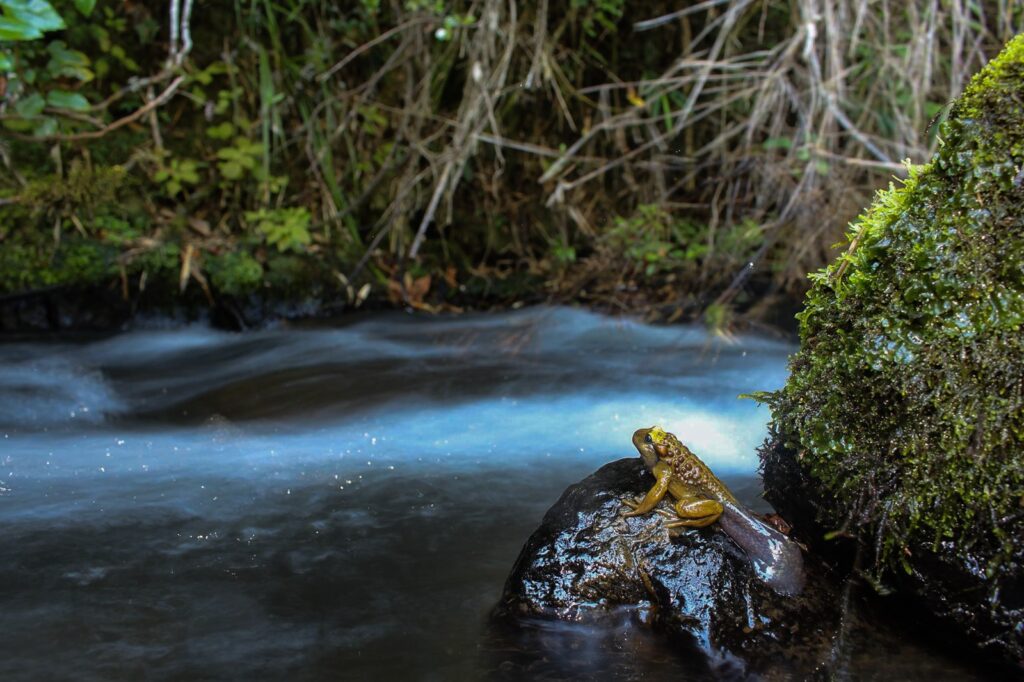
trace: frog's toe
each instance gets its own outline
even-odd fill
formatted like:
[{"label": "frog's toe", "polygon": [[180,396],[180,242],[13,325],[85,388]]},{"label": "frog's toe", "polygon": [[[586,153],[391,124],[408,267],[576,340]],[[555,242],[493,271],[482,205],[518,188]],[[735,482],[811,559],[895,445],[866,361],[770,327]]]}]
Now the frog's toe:
[{"label": "frog's toe", "polygon": [[645,512],[639,511],[640,506],[643,502],[644,496],[639,496],[635,498],[620,498],[620,502],[632,511],[623,513],[623,517],[633,517],[645,515],[647,513],[655,513],[670,519],[677,519],[676,515],[664,509],[657,508],[649,512]]},{"label": "frog's toe", "polygon": [[710,516],[699,518],[679,518],[664,525],[667,529],[683,528],[699,528],[706,527],[712,524],[717,520],[718,516]]}]

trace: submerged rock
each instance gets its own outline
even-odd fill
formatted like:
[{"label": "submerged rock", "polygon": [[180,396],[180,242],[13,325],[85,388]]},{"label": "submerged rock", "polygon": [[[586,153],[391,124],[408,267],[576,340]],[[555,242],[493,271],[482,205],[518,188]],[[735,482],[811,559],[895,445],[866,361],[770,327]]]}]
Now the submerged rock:
[{"label": "submerged rock", "polygon": [[910,595],[955,633],[954,638],[1017,662],[1024,661],[1024,291],[1024,35],[1020,35],[972,80],[939,132],[944,144],[929,164],[912,168],[906,184],[884,191],[853,227],[849,251],[816,277],[800,318],[801,348],[791,361],[791,375],[783,390],[763,396],[773,411],[773,438],[763,454],[767,498],[804,532],[804,539],[822,551],[858,557],[877,586]]},{"label": "submerged rock", "polygon": [[819,571],[809,566],[807,585],[799,597],[782,597],[757,576],[749,558],[716,526],[670,533],[660,513],[624,519],[622,499],[644,493],[654,481],[639,459],[624,459],[607,465],[588,478],[566,490],[525,545],[507,581],[496,615],[517,618],[550,618],[620,627],[625,611],[639,624],[648,624],[666,632],[699,658],[708,671],[724,676],[756,674],[805,677],[828,663],[831,639],[841,615],[836,596]]}]

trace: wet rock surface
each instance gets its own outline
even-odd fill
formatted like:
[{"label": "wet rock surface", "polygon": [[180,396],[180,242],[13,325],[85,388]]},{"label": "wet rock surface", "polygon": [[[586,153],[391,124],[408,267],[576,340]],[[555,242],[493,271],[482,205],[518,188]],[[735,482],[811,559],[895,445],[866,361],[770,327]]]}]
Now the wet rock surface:
[{"label": "wet rock surface", "polygon": [[178,300],[166,292],[159,291],[126,299],[119,290],[101,287],[55,287],[46,289],[0,297],[0,335],[76,332],[109,332],[122,331],[135,321],[159,321],[165,324],[186,324],[199,321],[224,330],[241,331],[279,322],[330,316],[342,311],[347,307],[326,298],[302,297],[280,300],[254,295],[243,298],[219,296],[214,300],[199,298]]},{"label": "wet rock surface", "polygon": [[70,290],[56,288],[19,295],[0,296],[0,333],[32,333],[70,330],[83,331],[105,331],[118,329],[128,320],[132,313],[131,306],[121,299],[118,293],[106,289]]},{"label": "wet rock surface", "polygon": [[807,586],[799,597],[781,597],[758,578],[744,553],[716,526],[670,533],[664,526],[666,519],[657,513],[624,519],[622,498],[643,494],[654,481],[639,459],[624,459],[604,466],[593,475],[566,490],[525,545],[509,577],[495,615],[504,619],[554,619],[619,627],[626,612],[638,624],[650,625],[674,639],[683,653],[710,674],[720,677],[808,677],[827,668],[840,615],[837,595],[819,568],[809,564]]}]

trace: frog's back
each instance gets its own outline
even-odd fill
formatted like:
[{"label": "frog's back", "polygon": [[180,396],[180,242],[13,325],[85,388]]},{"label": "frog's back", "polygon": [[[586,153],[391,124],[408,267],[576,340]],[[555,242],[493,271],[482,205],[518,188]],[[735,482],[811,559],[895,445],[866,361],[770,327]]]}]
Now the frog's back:
[{"label": "frog's back", "polygon": [[695,454],[673,436],[669,448],[672,455],[670,459],[674,475],[684,484],[693,488],[710,498],[733,503],[739,505],[736,499],[728,489]]}]

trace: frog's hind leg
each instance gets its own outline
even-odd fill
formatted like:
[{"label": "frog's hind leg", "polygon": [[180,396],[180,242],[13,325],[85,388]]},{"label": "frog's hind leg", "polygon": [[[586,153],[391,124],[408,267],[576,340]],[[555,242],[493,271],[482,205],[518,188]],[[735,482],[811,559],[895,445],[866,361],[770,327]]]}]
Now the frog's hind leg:
[{"label": "frog's hind leg", "polygon": [[724,510],[723,505],[715,500],[693,496],[679,499],[675,506],[675,509],[678,519],[666,524],[667,528],[690,527],[695,528],[705,527],[717,521]]}]

